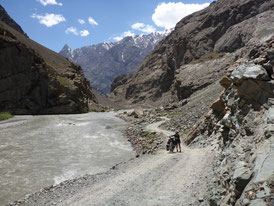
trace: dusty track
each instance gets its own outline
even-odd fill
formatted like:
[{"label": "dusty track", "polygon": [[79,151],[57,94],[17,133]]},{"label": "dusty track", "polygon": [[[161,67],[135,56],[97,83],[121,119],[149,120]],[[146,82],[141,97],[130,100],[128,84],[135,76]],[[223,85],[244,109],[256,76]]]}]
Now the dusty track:
[{"label": "dusty track", "polygon": [[151,205],[161,205],[165,206],[170,205],[197,205],[200,196],[201,198],[206,189],[207,176],[210,172],[209,164],[211,159],[209,154],[203,150],[183,150],[183,153],[167,154],[160,154],[141,158],[126,166],[120,169],[120,172],[114,176],[110,176],[101,181],[95,183],[89,188],[76,194],[59,205],[131,205]]},{"label": "dusty track", "polygon": [[[192,204],[196,205],[203,195],[206,190],[206,186],[208,182],[208,177],[210,173],[210,163],[213,158],[207,150],[195,149],[190,149],[184,146],[182,153],[167,154],[164,150],[158,153],[160,154],[148,156],[134,160],[131,164],[125,165],[119,168],[119,172],[91,185],[91,187],[79,192],[59,205],[135,205],[155,205],[162,206],[173,205],[188,205]],[[169,135],[173,133],[163,130],[158,127],[164,120],[147,126],[146,129]]]}]

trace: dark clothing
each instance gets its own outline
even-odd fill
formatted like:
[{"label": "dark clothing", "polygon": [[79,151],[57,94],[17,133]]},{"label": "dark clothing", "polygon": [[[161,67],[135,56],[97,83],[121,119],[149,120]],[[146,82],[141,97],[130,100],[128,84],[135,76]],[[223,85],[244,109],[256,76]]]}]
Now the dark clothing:
[{"label": "dark clothing", "polygon": [[175,138],[175,142],[176,144],[180,144],[181,143],[179,134],[175,134],[174,136]]}]

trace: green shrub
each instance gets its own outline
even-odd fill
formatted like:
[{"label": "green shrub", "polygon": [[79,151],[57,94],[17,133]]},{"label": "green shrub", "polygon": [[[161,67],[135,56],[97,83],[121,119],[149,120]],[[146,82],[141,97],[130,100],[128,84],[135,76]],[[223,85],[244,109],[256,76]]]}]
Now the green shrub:
[{"label": "green shrub", "polygon": [[71,86],[71,84],[66,78],[61,76],[57,76],[56,78],[57,80],[60,84],[61,85],[67,87]]},{"label": "green shrub", "polygon": [[7,112],[0,112],[0,121],[5,120],[6,120],[13,117],[14,116]]},{"label": "green shrub", "polygon": [[154,133],[152,133],[148,131],[143,131],[142,136],[147,139],[150,140],[158,139],[157,138],[158,136]]},{"label": "green shrub", "polygon": [[186,135],[191,131],[187,130],[183,130],[182,134],[185,135]]}]

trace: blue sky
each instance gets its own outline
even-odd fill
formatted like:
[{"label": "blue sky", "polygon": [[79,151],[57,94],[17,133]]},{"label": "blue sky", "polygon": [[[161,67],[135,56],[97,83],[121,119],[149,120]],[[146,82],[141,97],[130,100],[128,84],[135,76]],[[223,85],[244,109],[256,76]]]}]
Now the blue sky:
[{"label": "blue sky", "polygon": [[127,35],[137,35],[143,33],[149,33],[155,31],[161,31],[173,27],[177,21],[188,14],[207,6],[213,0],[183,0],[179,1],[147,0],[0,0],[0,4],[6,9],[9,14],[22,28],[26,32],[30,38],[43,45],[57,52],[59,52],[66,43],[73,49],[91,45],[103,42],[111,42],[116,41]]}]

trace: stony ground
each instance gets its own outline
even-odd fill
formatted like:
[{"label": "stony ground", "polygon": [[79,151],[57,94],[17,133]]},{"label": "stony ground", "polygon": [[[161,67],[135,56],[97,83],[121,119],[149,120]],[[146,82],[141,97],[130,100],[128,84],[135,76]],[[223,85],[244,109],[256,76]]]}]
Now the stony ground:
[{"label": "stony ground", "polygon": [[68,181],[61,185],[43,190],[35,195],[31,195],[27,201],[17,205],[110,205],[151,205],[164,205],[178,205],[182,206],[197,205],[203,201],[203,196],[207,189],[207,185],[210,184],[212,173],[210,164],[213,160],[212,154],[206,150],[194,150],[183,148],[183,152],[179,153],[167,154],[165,151],[155,155],[148,155],[137,158],[127,163],[115,167],[107,173],[93,176],[87,176],[78,180]]},{"label": "stony ground", "polygon": [[210,172],[210,168],[207,164],[212,160],[212,156],[205,150],[196,150],[184,149],[183,153],[169,154],[163,153],[151,156],[147,156],[137,159],[130,164],[122,166],[117,171],[98,182],[94,182],[90,187],[80,191],[76,194],[63,201],[60,205],[131,205],[156,205],[160,206],[173,205],[197,205],[199,201],[203,201],[203,193],[206,191],[207,179]]}]

